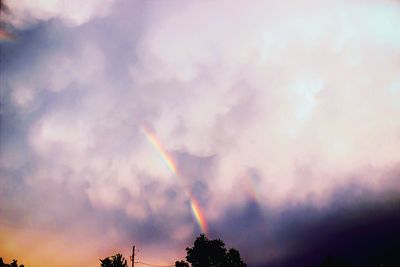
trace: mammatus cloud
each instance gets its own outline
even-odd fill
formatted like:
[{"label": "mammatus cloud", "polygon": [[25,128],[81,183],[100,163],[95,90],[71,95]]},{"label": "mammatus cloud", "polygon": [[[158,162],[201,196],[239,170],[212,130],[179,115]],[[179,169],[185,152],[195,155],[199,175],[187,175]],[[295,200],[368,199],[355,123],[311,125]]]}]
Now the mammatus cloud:
[{"label": "mammatus cloud", "polygon": [[[316,1],[303,1],[299,4],[256,1],[251,4],[227,1],[210,1],[189,4],[178,1],[161,2],[97,1],[55,1],[51,2],[10,1],[7,22],[17,29],[18,41],[2,46],[1,182],[2,188],[0,212],[3,234],[10,241],[0,246],[9,255],[18,255],[29,230],[34,239],[43,232],[58,251],[72,243],[89,249],[92,255],[107,254],[114,247],[129,247],[134,241],[166,262],[180,257],[186,244],[199,230],[191,214],[190,200],[185,192],[190,192],[204,212],[211,234],[225,233],[221,225],[231,209],[245,212],[249,201],[255,204],[260,217],[275,216],[287,206],[307,204],[328,211],[337,190],[344,187],[364,188],[383,196],[390,190],[398,192],[398,175],[392,175],[400,159],[400,121],[399,38],[396,30],[400,27],[399,5],[391,1],[340,1],[322,4]],[[176,171],[171,170],[140,128],[144,126],[155,135]],[[35,264],[44,256],[42,251],[33,251],[24,262]],[[264,239],[272,244],[279,234],[271,239],[269,231],[256,225],[257,231],[265,231]],[[75,241],[68,236],[76,230],[82,240],[91,239],[90,244]],[[97,265],[86,258],[75,265]],[[232,225],[238,234],[247,232],[238,225]],[[105,239],[112,240],[110,244],[95,245]],[[81,255],[78,248],[68,253]],[[54,257],[54,266],[62,266]]]}]

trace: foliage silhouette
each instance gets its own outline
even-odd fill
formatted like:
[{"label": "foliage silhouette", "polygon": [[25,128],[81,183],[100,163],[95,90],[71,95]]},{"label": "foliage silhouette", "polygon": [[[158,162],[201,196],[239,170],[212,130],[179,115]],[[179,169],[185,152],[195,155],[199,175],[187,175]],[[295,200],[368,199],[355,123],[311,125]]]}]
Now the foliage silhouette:
[{"label": "foliage silhouette", "polygon": [[[210,240],[202,233],[195,241],[193,247],[186,248],[187,254],[186,258],[187,262],[191,264],[192,267],[246,267],[247,265],[241,260],[240,254],[238,250],[232,248],[227,251],[224,242],[220,239]],[[185,267],[189,266],[185,261],[175,262],[175,267]]]},{"label": "foliage silhouette", "polygon": [[226,265],[224,266],[237,267],[243,267],[247,266],[241,259],[239,251],[235,249],[231,248],[226,255]]},{"label": "foliage silhouette", "polygon": [[175,267],[189,267],[189,264],[187,262],[180,260],[182,261],[176,261],[175,263]]},{"label": "foliage silhouette", "polygon": [[101,265],[101,267],[128,267],[127,261],[128,260],[124,259],[123,255],[118,253],[118,254],[106,258],[102,260],[103,259],[100,259]]},{"label": "foliage silhouette", "polygon": [[23,264],[19,265],[18,266],[17,260],[14,259],[12,262],[13,263],[8,264],[4,263],[3,259],[0,256],[0,267],[24,267],[24,265]]},{"label": "foliage silhouette", "polygon": [[325,257],[321,264],[321,267],[351,267],[351,264],[345,260],[338,257],[328,256],[329,257]]}]

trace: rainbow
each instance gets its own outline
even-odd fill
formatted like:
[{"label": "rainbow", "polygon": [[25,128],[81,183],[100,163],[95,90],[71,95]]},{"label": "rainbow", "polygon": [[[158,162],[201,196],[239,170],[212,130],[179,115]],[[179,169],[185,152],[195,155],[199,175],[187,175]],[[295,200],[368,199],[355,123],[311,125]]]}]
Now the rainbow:
[{"label": "rainbow", "polygon": [[139,127],[141,130],[145,135],[148,141],[150,142],[160,155],[162,159],[167,166],[170,171],[175,175],[178,176],[177,169],[177,168],[171,156],[168,155],[168,154],[161,144],[156,135],[147,130],[144,126]]},{"label": "rainbow", "polygon": [[[176,177],[181,178],[181,176],[179,175],[177,167],[173,159],[164,148],[159,140],[155,134],[150,131],[143,125],[139,127],[141,131],[146,137],[146,138],[159,154],[162,160],[166,165],[167,167]],[[202,232],[207,235],[208,231],[208,227],[207,222],[205,218],[204,213],[199,203],[192,193],[191,193],[190,189],[185,186],[185,190],[190,200],[190,204],[193,216]]]},{"label": "rainbow", "polygon": [[193,215],[195,218],[202,232],[206,234],[208,233],[208,226],[200,205],[199,204],[197,200],[192,196],[190,199],[190,202]]},{"label": "rainbow", "polygon": [[245,182],[246,180],[245,188],[248,194],[254,202],[258,203],[260,200],[259,195],[259,191],[257,187],[252,180],[251,177],[247,176],[246,177]]}]

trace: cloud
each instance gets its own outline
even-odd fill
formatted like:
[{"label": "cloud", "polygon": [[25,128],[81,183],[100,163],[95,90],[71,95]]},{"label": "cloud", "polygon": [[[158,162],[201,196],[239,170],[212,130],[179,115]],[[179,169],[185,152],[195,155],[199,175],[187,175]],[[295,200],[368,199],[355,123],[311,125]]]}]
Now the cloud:
[{"label": "cloud", "polygon": [[[276,14],[260,4],[244,7],[239,4],[235,5],[223,16],[211,10],[221,10],[224,6],[223,2],[182,7],[186,11],[178,14],[164,6],[154,5],[156,15],[160,13],[170,19],[155,21],[139,42],[138,64],[131,68],[132,77],[144,88],[158,87],[157,94],[162,94],[163,98],[150,100],[167,109],[154,123],[157,132],[166,137],[175,149],[184,149],[198,155],[221,155],[217,177],[213,181],[214,195],[223,195],[214,206],[215,218],[221,213],[218,207],[232,204],[225,199],[235,199],[236,191],[232,189],[247,169],[256,168],[263,175],[262,188],[264,201],[281,203],[295,198],[304,199],[311,193],[320,198],[334,185],[345,183],[349,173],[356,173],[372,164],[378,167],[397,162],[398,155],[394,148],[398,146],[398,125],[392,123],[399,109],[386,88],[396,79],[398,69],[392,53],[399,46],[391,30],[375,31],[381,21],[381,14],[387,14],[396,25],[394,14],[389,10],[390,4],[379,6],[379,13],[371,12],[372,2],[362,6],[351,3],[344,5],[334,4],[326,5],[310,4],[315,12],[308,14],[307,7],[271,6]],[[308,177],[309,181],[303,192],[293,193],[293,189],[303,182],[297,171],[305,166],[316,178]],[[176,142],[172,134],[174,125],[191,131],[181,131]],[[391,144],[382,146],[381,136],[386,136]],[[370,16],[374,17],[375,24],[364,24]],[[377,69],[387,67],[392,71],[383,74]],[[251,13],[251,17],[235,15]],[[180,93],[178,101],[176,94],[177,89]],[[207,13],[207,21],[202,20]],[[378,35],[386,35],[383,40]]]},{"label": "cloud", "polygon": [[253,266],[289,266],[295,264],[303,267],[308,264],[319,265],[327,256],[336,257],[356,265],[363,265],[375,263],[394,264],[400,261],[395,252],[398,245],[399,232],[396,226],[399,220],[398,211],[398,200],[396,192],[387,193],[383,198],[381,193],[372,192],[368,189],[356,186],[343,188],[337,188],[327,207],[319,208],[311,203],[297,203],[293,205],[288,205],[278,210],[273,209],[263,210],[253,201],[248,202],[239,209],[228,209],[224,214],[224,219],[215,225],[215,229],[222,238],[232,246],[239,248],[243,257]]},{"label": "cloud", "polygon": [[[360,3],[356,1],[328,3],[305,1],[300,4],[256,2],[249,5],[230,1],[204,2],[191,4],[174,1],[169,3],[130,1],[105,2],[87,1],[78,12],[78,2],[29,3],[25,1],[8,2],[11,14],[7,21],[17,27],[18,41],[3,46],[3,109],[1,115],[1,180],[5,194],[1,201],[2,225],[18,222],[8,233],[17,233],[31,222],[35,231],[46,231],[54,223],[56,228],[70,224],[95,240],[102,240],[102,232],[115,243],[98,249],[104,254],[112,245],[127,246],[133,240],[151,251],[164,250],[166,260],[172,248],[184,247],[198,230],[191,214],[186,188],[190,188],[203,207],[212,233],[224,233],[222,225],[229,225],[226,217],[233,216],[246,223],[231,232],[239,236],[252,235],[258,244],[275,243],[284,230],[271,237],[262,226],[263,219],[272,217],[273,225],[280,223],[279,211],[290,205],[309,205],[314,209],[329,209],[338,187],[360,187],[383,196],[392,190],[398,192],[398,176],[392,173],[398,164],[400,139],[398,73],[398,48],[399,5],[390,1]],[[144,125],[154,133],[177,166],[182,177],[176,177],[165,165],[161,157],[139,128]],[[69,238],[50,232],[56,243]],[[226,212],[238,209],[244,214],[230,215]],[[20,192],[21,199],[11,195],[13,191]],[[278,249],[269,256],[280,257]]]},{"label": "cloud", "polygon": [[5,16],[5,21],[11,24],[15,27],[21,28],[28,27],[33,24],[37,23],[41,21],[46,21],[52,19],[60,19],[64,22],[72,26],[78,26],[85,23],[94,17],[101,16],[106,16],[110,11],[113,2],[112,0],[108,0],[100,2],[88,0],[83,3],[80,1],[66,1],[62,0],[50,1],[42,0],[33,2],[26,0],[19,0],[15,1],[5,1],[9,11]]}]

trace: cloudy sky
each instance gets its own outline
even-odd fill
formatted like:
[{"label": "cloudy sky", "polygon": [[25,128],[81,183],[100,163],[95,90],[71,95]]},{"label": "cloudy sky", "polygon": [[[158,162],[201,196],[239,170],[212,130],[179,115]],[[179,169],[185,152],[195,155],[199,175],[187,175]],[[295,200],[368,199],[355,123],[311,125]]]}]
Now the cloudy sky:
[{"label": "cloudy sky", "polygon": [[[9,261],[14,257],[29,267],[99,266],[97,260],[121,251],[127,258],[133,245],[137,245],[139,260],[166,265],[184,257],[186,248],[200,232],[205,232],[211,238],[221,238],[230,246],[237,247],[250,266],[281,266],[291,259],[308,260],[318,255],[348,251],[349,240],[339,240],[338,233],[354,234],[354,240],[379,240],[380,244],[391,244],[392,231],[400,237],[394,222],[400,222],[400,60],[400,2],[388,0],[298,1],[230,1],[68,0],[9,0],[1,15],[0,44],[1,48],[0,209],[0,256]],[[376,230],[378,226],[387,229],[386,236]]]}]

